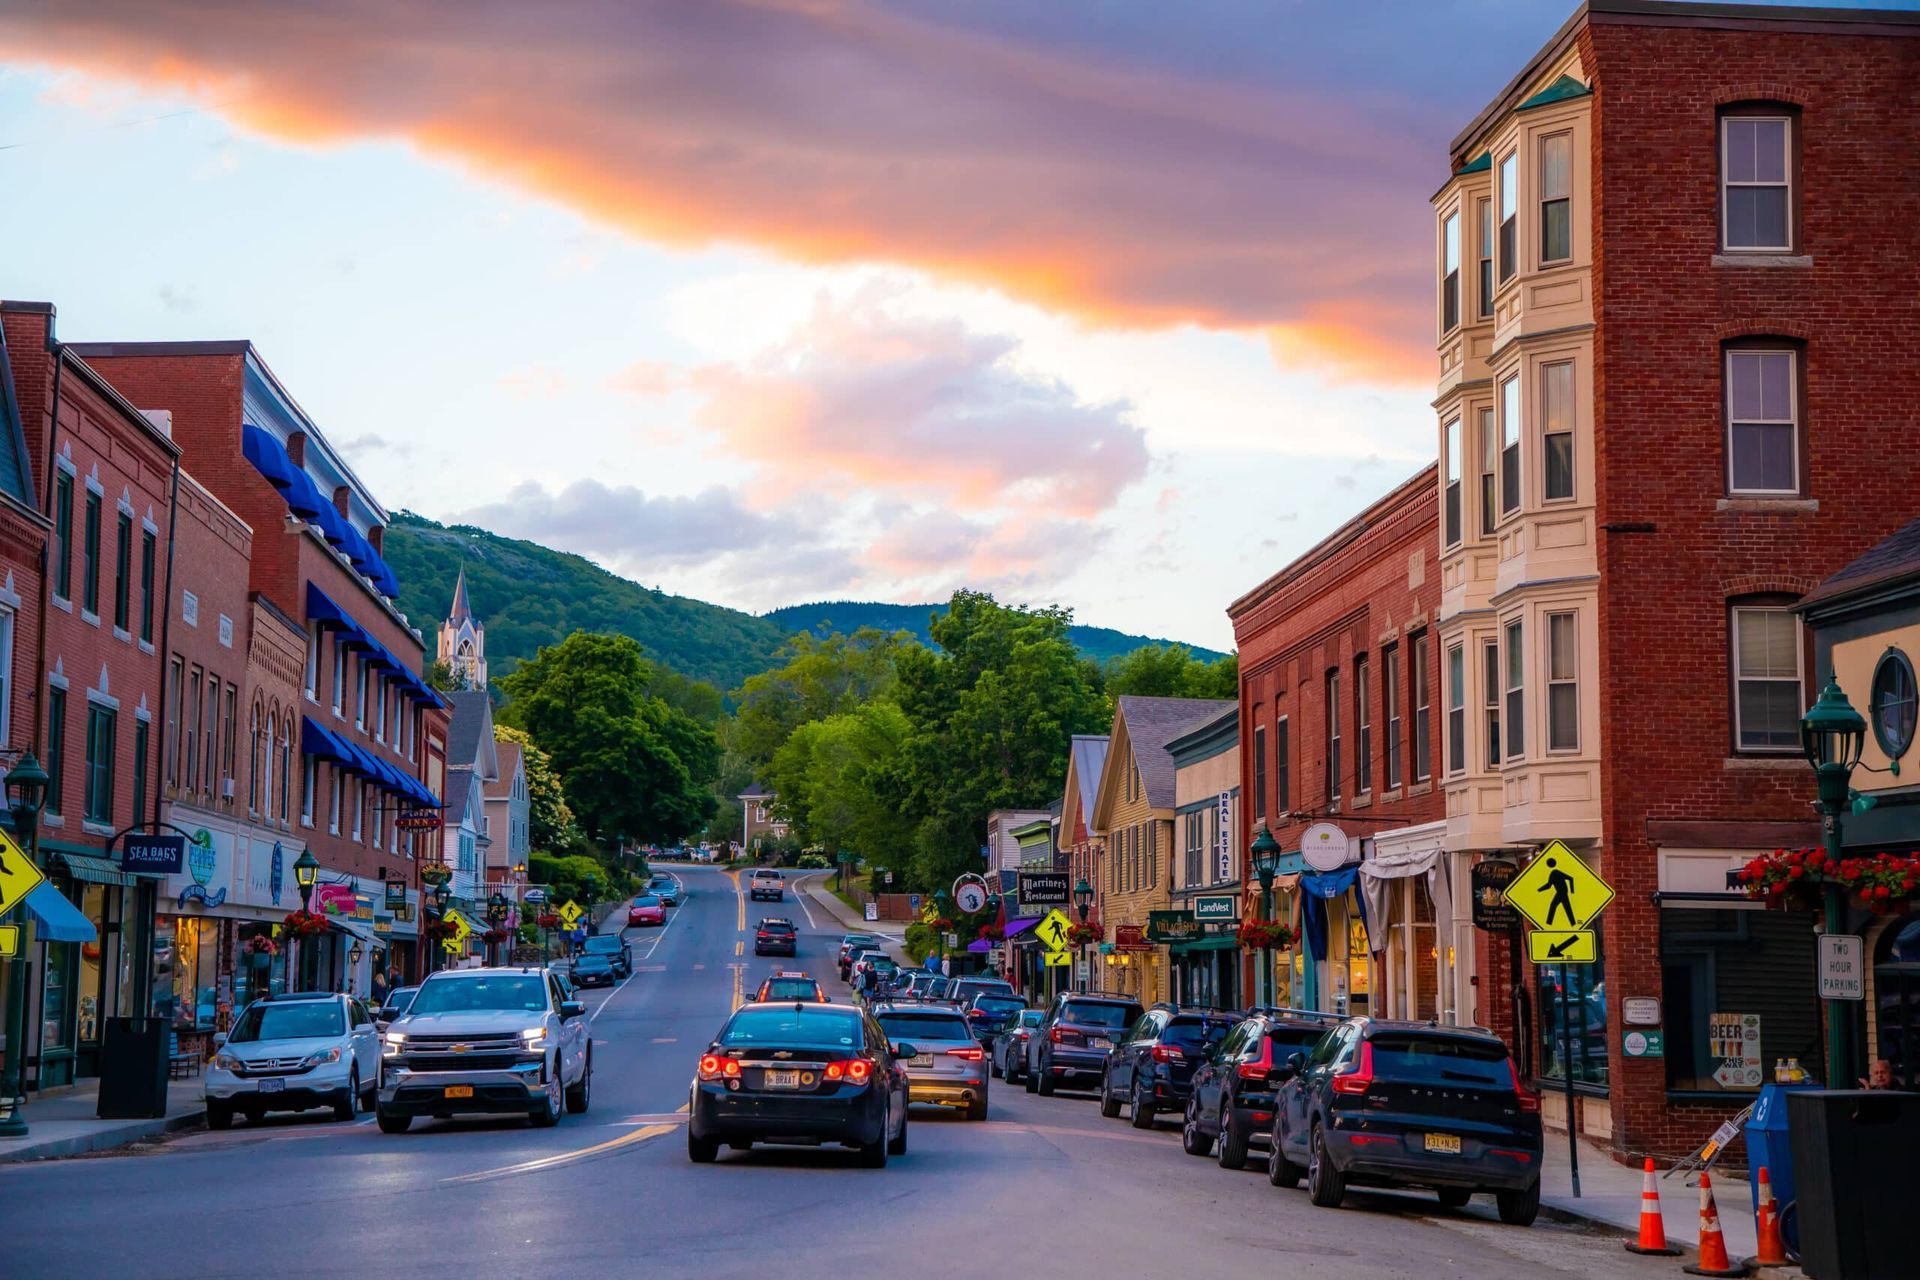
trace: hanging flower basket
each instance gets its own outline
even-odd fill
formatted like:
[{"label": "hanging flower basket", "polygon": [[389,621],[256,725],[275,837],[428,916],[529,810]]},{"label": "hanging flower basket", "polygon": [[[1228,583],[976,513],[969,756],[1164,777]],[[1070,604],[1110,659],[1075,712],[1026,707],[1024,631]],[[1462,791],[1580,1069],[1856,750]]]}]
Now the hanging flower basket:
[{"label": "hanging flower basket", "polygon": [[1868,856],[1834,859],[1820,849],[1780,850],[1754,858],[1736,874],[1749,898],[1763,901],[1769,908],[1810,909],[1817,906],[1825,886],[1836,885],[1873,914],[1883,916],[1902,909],[1920,893],[1920,855],[1884,853]]},{"label": "hanging flower basket", "polygon": [[560,928],[562,923],[561,919],[556,913],[542,913],[537,919],[538,928],[551,930]]},{"label": "hanging flower basket", "polygon": [[943,932],[953,929],[953,920],[948,917],[938,917],[931,921],[930,925],[933,929]]},{"label": "hanging flower basket", "polygon": [[431,941],[441,941],[455,937],[457,933],[457,928],[452,922],[438,917],[426,920],[426,936]]},{"label": "hanging flower basket", "polygon": [[485,931],[482,935],[482,940],[489,944],[498,944],[506,942],[511,935],[506,928],[497,928]]},{"label": "hanging flower basket", "polygon": [[269,961],[279,953],[279,946],[271,936],[266,934],[255,934],[243,942],[243,952],[251,959],[257,958]]},{"label": "hanging flower basket", "polygon": [[281,925],[282,931],[286,936],[297,938],[322,936],[330,930],[328,918],[324,915],[316,912],[304,910],[296,910],[285,917]]},{"label": "hanging flower basket", "polygon": [[977,936],[982,940],[993,942],[1003,941],[1005,936],[1004,927],[995,924],[980,925]]},{"label": "hanging flower basket", "polygon": [[1082,946],[1100,942],[1102,935],[1102,928],[1089,924],[1074,924],[1069,927],[1067,934],[1067,941],[1070,946]]},{"label": "hanging flower basket", "polygon": [[451,870],[443,865],[429,863],[424,865],[420,869],[420,877],[424,884],[431,887],[445,883],[451,879]]},{"label": "hanging flower basket", "polygon": [[1272,921],[1257,919],[1250,919],[1240,924],[1235,936],[1243,948],[1256,949],[1285,949],[1293,943],[1293,932],[1285,925]]}]

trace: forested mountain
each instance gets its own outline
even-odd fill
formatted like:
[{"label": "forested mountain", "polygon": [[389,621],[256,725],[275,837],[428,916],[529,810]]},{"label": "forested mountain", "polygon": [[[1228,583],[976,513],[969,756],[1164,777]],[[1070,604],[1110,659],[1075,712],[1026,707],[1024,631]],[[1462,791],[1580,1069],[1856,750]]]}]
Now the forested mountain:
[{"label": "forested mountain", "polygon": [[[947,612],[947,603],[912,605],[843,601],[836,601],[783,607],[762,615],[787,631],[808,630],[821,637],[837,631],[846,634],[867,626],[886,631],[906,631],[925,643],[931,643],[930,626],[932,619]],[[1125,633],[1108,628],[1073,624],[1067,628],[1068,639],[1085,655],[1101,661],[1128,653],[1144,645],[1165,645],[1167,641]],[[1219,652],[1187,645],[1195,657],[1209,661],[1225,656]]]}]

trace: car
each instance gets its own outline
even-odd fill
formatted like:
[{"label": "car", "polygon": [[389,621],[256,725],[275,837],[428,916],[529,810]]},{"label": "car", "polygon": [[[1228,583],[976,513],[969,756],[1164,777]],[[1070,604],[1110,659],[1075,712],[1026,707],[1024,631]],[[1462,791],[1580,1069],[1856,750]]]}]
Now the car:
[{"label": "car", "polygon": [[989,991],[976,994],[961,1006],[978,1041],[988,1047],[1004,1028],[1017,1018],[1018,1014],[1027,1007],[1024,999],[1016,995]]},{"label": "car", "polygon": [[660,898],[652,894],[644,894],[635,898],[628,909],[627,926],[631,928],[665,924],[665,911]]},{"label": "car", "polygon": [[751,998],[757,1002],[795,1002],[828,1003],[828,998],[819,982],[803,971],[779,971],[766,978]]},{"label": "car", "polygon": [[941,1001],[954,1004],[950,997],[951,981],[942,975],[922,969],[901,969],[896,972],[891,995],[895,999],[911,999],[919,1001]]},{"label": "car", "polygon": [[916,1044],[891,1042],[872,1016],[859,1008],[834,1004],[753,1004],[744,1005],[731,1015],[699,1059],[690,1090],[687,1130],[688,1158],[695,1163],[713,1163],[722,1144],[743,1152],[755,1142],[810,1145],[834,1142],[857,1150],[863,1166],[883,1169],[891,1155],[905,1155],[908,1144],[909,1081],[901,1060],[919,1052]]},{"label": "car", "polygon": [[715,852],[711,848],[702,847],[692,851],[688,856],[690,862],[710,864],[716,860]]},{"label": "car", "polygon": [[602,986],[613,986],[617,981],[611,959],[604,954],[590,953],[576,957],[571,969],[571,980],[577,987]]},{"label": "car", "polygon": [[229,1129],[237,1113],[256,1123],[268,1113],[330,1107],[337,1120],[353,1120],[372,1100],[380,1074],[380,1039],[371,1013],[359,999],[336,993],[314,992],[263,997],[246,1005],[228,1033],[215,1035],[216,1051],[205,1072],[203,1084],[208,1128]]},{"label": "car", "polygon": [[1020,1011],[1015,1020],[999,1033],[989,1051],[990,1059],[994,1072],[1011,1083],[1018,1083],[1024,1074],[1028,1042],[1032,1034],[1043,1022],[1046,1016],[1046,1010],[1028,1008]]},{"label": "car", "polygon": [[753,871],[750,878],[750,898],[755,901],[764,899],[779,901],[784,901],[784,882],[780,872],[771,868],[760,868]]},{"label": "car", "polygon": [[847,981],[852,982],[857,980],[862,964],[876,957],[885,958],[886,954],[877,941],[873,943],[857,945],[848,957],[844,976]]},{"label": "car", "polygon": [[1203,1157],[1214,1151],[1222,1168],[1243,1168],[1251,1148],[1268,1146],[1275,1110],[1275,1086],[1268,1081],[1273,1070],[1296,1052],[1310,1053],[1321,1037],[1344,1020],[1341,1015],[1286,1009],[1257,1009],[1250,1012],[1201,1062],[1193,1077],[1182,1128],[1182,1145],[1187,1154]]},{"label": "car", "polygon": [[616,978],[624,979],[632,975],[632,946],[619,934],[590,935],[581,944],[581,955],[597,954],[606,955],[612,964]]},{"label": "car", "polygon": [[867,973],[872,972],[876,983],[889,982],[900,969],[894,959],[876,948],[860,953],[856,958],[849,980],[858,987]]},{"label": "car", "polygon": [[842,980],[846,980],[850,975],[850,970],[856,952],[862,949],[878,949],[881,941],[876,935],[860,933],[844,935],[839,945],[837,960]]},{"label": "car", "polygon": [[755,955],[782,954],[791,956],[797,954],[797,932],[794,923],[789,919],[778,917],[769,917],[761,919],[756,929],[754,951]]},{"label": "car", "polygon": [[413,996],[419,990],[416,986],[390,988],[382,1004],[374,1013],[376,1029],[382,1031],[394,1020],[403,1015]]},{"label": "car", "polygon": [[386,1134],[404,1133],[416,1116],[446,1117],[469,1113],[526,1115],[535,1128],[557,1125],[563,1112],[583,1114],[590,1106],[593,1065],[586,1010],[555,975],[543,968],[528,966],[442,970],[424,981],[406,1015],[383,1034],[377,1125]]},{"label": "car", "polygon": [[1271,1074],[1279,1088],[1268,1166],[1269,1180],[1277,1186],[1296,1187],[1304,1176],[1311,1201],[1321,1207],[1338,1207],[1349,1186],[1426,1187],[1437,1191],[1442,1204],[1459,1208],[1475,1194],[1492,1192],[1502,1222],[1529,1226],[1538,1216],[1542,1143],[1540,1098],[1521,1083],[1507,1046],[1497,1035],[1471,1028],[1360,1017],[1349,1019],[1323,1037],[1309,1054],[1296,1051]]},{"label": "car", "polygon": [[979,1046],[965,1017],[956,1010],[913,1004],[897,1004],[883,1001],[873,1005],[873,1015],[892,1041],[911,1042],[918,1052],[906,1061],[910,1101],[963,1110],[969,1122],[987,1119],[990,1081],[983,1048]]},{"label": "car", "polygon": [[1145,1012],[1138,1001],[1126,995],[1075,992],[1058,994],[1043,1023],[1029,1040],[1026,1083],[1029,1090],[1050,1097],[1058,1087],[1094,1087],[1105,1073],[1107,1051]]},{"label": "car", "polygon": [[1101,1115],[1107,1118],[1118,1117],[1122,1105],[1128,1105],[1133,1128],[1150,1129],[1159,1110],[1184,1111],[1193,1075],[1202,1058],[1231,1031],[1239,1016],[1159,1004],[1146,1011],[1108,1052],[1099,1092]]},{"label": "car", "polygon": [[648,886],[647,893],[658,898],[664,908],[676,908],[680,905],[681,891],[679,883],[672,876],[655,876]]},{"label": "car", "polygon": [[1015,994],[1011,983],[1004,980],[970,976],[951,978],[951,997],[964,1008],[969,1006],[976,995],[987,993],[1011,997]]}]

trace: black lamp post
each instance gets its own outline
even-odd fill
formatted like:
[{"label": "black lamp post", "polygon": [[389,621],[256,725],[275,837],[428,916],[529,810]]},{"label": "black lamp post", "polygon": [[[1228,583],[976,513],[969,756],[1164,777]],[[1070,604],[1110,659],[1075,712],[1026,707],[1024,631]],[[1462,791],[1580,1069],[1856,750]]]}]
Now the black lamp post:
[{"label": "black lamp post", "polygon": [[[934,896],[936,922],[947,920],[951,901],[949,893],[944,889],[937,889]],[[946,955],[946,928],[944,924],[936,923],[937,940],[940,956],[944,962]]]},{"label": "black lamp post", "polygon": [[[489,897],[486,917],[493,930],[498,930],[503,928],[508,917],[509,905],[503,894],[496,889]],[[490,957],[496,963],[504,962],[504,956]]]},{"label": "black lamp post", "polygon": [[[5,1017],[7,1043],[4,1074],[0,1074],[0,1138],[24,1136],[29,1132],[21,1107],[24,1083],[23,1060],[27,1037],[25,992],[26,966],[24,956],[16,954],[10,965]],[[50,778],[29,749],[7,774],[6,787],[14,831],[24,839],[26,857],[34,864],[38,864],[39,820]]]},{"label": "black lamp post", "polygon": [[[1261,914],[1263,921],[1271,923],[1273,912],[1272,886],[1277,872],[1280,846],[1264,823],[1250,846],[1254,870],[1261,886],[1262,900]],[[1271,947],[1262,946],[1261,985],[1263,992],[1255,997],[1265,1003],[1273,1003],[1273,981]]]},{"label": "black lamp post", "polygon": [[[1094,888],[1084,876],[1078,880],[1072,892],[1073,902],[1082,927],[1087,924],[1094,896]],[[1080,984],[1082,990],[1086,989],[1083,979]],[[1084,961],[1086,957],[1083,954],[1080,958]]]},{"label": "black lamp post", "polygon": [[317,882],[320,865],[310,849],[305,849],[294,864],[294,871],[303,911],[309,911],[312,892]]},{"label": "black lamp post", "polygon": [[[438,919],[444,922],[451,896],[450,882],[443,878],[430,892]],[[428,945],[426,971],[430,973],[436,966],[437,957],[435,953],[442,950],[437,940],[429,940]]]},{"label": "black lamp post", "polygon": [[[1850,775],[1860,758],[1867,726],[1863,717],[1852,707],[1831,672],[1828,683],[1800,722],[1804,755],[1816,774],[1826,857],[1838,861],[1842,855],[1842,815],[1851,797]],[[1850,1012],[1846,1001],[1830,1000],[1826,1002],[1828,1053],[1828,1088],[1841,1088],[1855,1077],[1850,1050]],[[1845,931],[1845,895],[1840,886],[1829,879],[1823,886],[1824,930],[1830,937]]]}]

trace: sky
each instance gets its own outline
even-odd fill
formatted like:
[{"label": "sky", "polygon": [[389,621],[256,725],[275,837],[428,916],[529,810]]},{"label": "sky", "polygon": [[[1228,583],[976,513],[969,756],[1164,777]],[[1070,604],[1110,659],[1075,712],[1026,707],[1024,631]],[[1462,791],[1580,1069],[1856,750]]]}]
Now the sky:
[{"label": "sky", "polygon": [[822,599],[935,601],[966,585],[1015,603],[1066,604],[1082,622],[1229,649],[1226,606],[1432,458],[1431,193],[1447,176],[1447,143],[1572,11],[1532,0],[1181,0],[972,0],[562,0],[331,0],[7,0],[0,16],[0,297],[53,301],[67,341],[249,338],[383,504],[576,551],[644,584],[753,611]]}]

